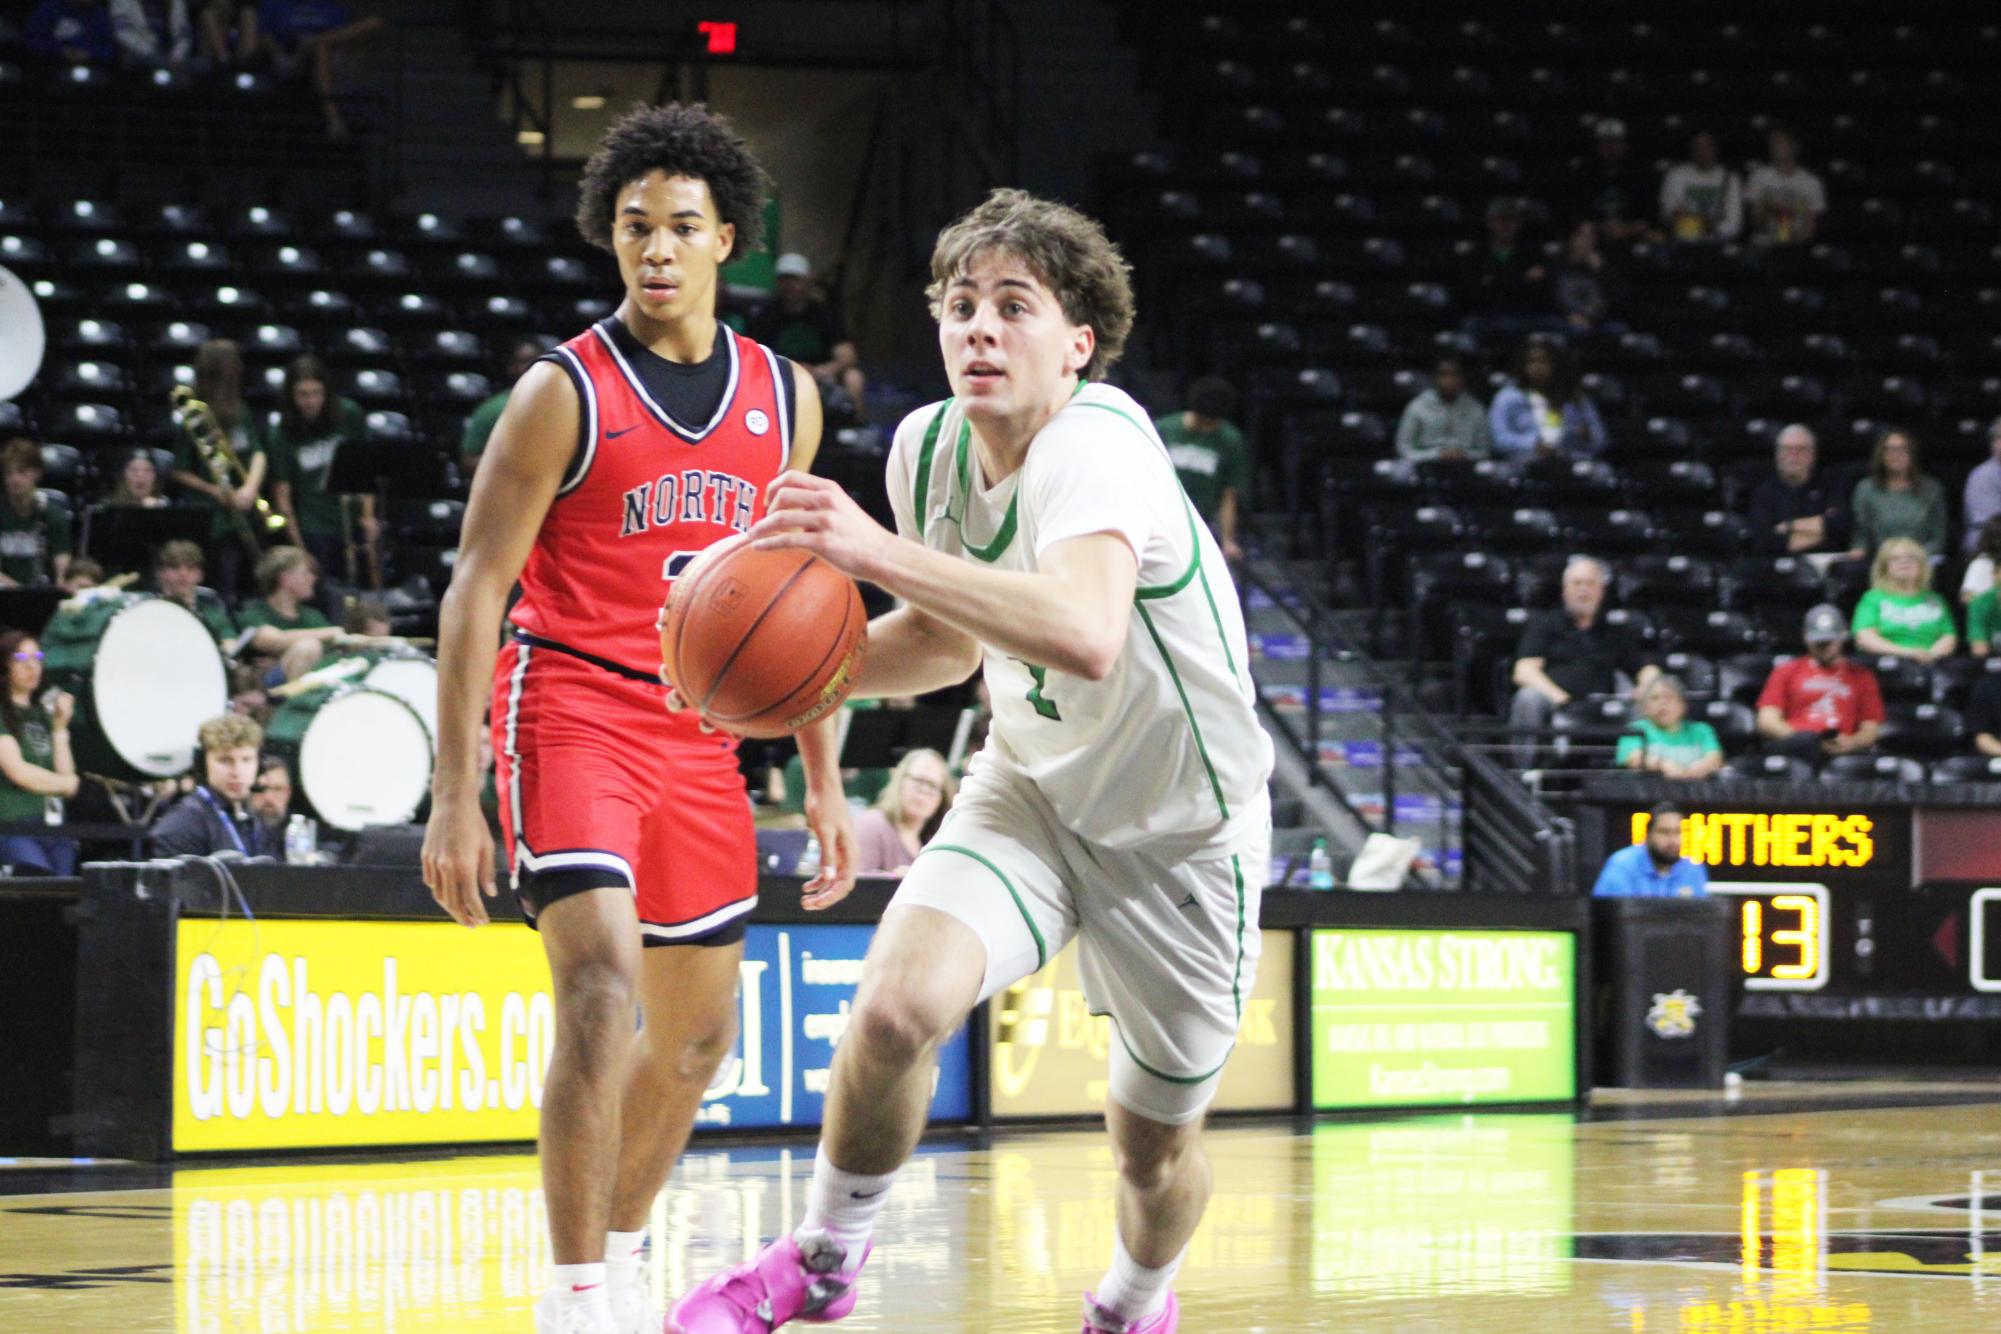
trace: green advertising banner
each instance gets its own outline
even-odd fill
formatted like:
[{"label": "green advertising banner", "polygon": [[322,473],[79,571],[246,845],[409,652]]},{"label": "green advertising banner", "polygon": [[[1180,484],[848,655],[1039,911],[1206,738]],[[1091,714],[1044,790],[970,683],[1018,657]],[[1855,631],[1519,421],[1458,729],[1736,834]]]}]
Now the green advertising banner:
[{"label": "green advertising banner", "polygon": [[1310,934],[1313,1103],[1316,1109],[1572,1100],[1577,1093],[1574,1043],[1576,1011],[1575,937],[1568,932],[1321,929]]}]

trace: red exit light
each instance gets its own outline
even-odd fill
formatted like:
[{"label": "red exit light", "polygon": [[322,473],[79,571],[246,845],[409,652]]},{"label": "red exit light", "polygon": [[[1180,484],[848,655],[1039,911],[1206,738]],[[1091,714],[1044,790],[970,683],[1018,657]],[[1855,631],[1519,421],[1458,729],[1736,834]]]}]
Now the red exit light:
[{"label": "red exit light", "polygon": [[699,21],[696,26],[707,42],[707,52],[712,55],[730,55],[736,51],[738,25],[734,22],[712,21]]}]

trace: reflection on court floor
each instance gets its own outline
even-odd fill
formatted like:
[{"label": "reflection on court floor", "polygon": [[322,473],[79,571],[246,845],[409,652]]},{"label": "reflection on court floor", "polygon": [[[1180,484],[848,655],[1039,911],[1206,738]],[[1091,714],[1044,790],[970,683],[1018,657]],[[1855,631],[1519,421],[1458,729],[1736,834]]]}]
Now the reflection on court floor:
[{"label": "reflection on court floor", "polygon": [[[1364,1123],[1218,1127],[1212,1135],[1217,1197],[1183,1273],[1188,1333],[1310,1330],[1783,1332],[1989,1329],[2001,1320],[2001,1189],[1989,1198],[1986,1175],[2001,1172],[2001,1107],[1961,1106],[1577,1124],[1561,1115],[1440,1116]],[[290,1333],[323,1330],[527,1331],[548,1260],[543,1202],[532,1157],[505,1155],[405,1162],[195,1168],[174,1173],[170,1189],[0,1197],[0,1329]],[[899,1182],[851,1331],[1073,1332],[1078,1294],[1096,1280],[1112,1240],[1111,1157],[1094,1133],[1048,1132],[1004,1137],[984,1150],[947,1142],[928,1147]],[[660,1294],[673,1293],[797,1221],[811,1164],[810,1148],[698,1150],[656,1208],[650,1274]]]}]

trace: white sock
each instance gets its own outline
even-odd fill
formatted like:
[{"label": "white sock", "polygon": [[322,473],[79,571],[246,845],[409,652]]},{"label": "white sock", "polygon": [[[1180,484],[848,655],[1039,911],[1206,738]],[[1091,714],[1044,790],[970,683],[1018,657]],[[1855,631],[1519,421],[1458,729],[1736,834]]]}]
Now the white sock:
[{"label": "white sock", "polygon": [[805,1213],[798,1232],[823,1231],[848,1253],[844,1268],[850,1271],[857,1267],[896,1174],[866,1175],[846,1172],[832,1165],[823,1146],[817,1151]]},{"label": "white sock", "polygon": [[608,1231],[606,1238],[606,1263],[608,1275],[619,1281],[628,1281],[636,1277],[646,1237],[646,1228],[628,1232]]},{"label": "white sock", "polygon": [[607,1266],[602,1262],[584,1264],[552,1265],[552,1289],[558,1305],[591,1304],[606,1299]]},{"label": "white sock", "polygon": [[1116,1237],[1112,1265],[1095,1290],[1094,1296],[1098,1305],[1131,1325],[1139,1324],[1159,1313],[1165,1304],[1168,1291],[1186,1253],[1186,1248],[1164,1267],[1150,1268],[1139,1265],[1129,1253],[1121,1237]]}]

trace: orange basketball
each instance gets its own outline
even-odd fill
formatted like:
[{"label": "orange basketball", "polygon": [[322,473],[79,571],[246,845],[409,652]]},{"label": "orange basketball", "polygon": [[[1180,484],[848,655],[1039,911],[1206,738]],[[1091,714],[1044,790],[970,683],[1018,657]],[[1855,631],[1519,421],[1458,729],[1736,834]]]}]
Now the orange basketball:
[{"label": "orange basketball", "polygon": [[866,644],[866,613],[855,581],[813,554],[797,551],[758,551],[743,537],[735,537],[708,548],[677,577],[665,608],[661,645],[666,674],[683,700],[717,726],[743,736],[770,738],[791,734],[839,706],[853,687]]}]

